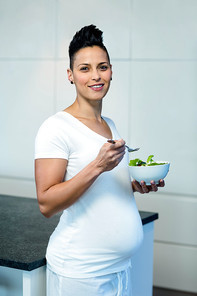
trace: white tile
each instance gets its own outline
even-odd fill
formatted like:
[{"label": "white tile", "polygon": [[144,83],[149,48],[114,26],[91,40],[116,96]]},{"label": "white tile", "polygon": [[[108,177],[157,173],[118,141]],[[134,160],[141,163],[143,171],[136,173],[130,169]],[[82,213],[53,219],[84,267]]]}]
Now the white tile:
[{"label": "white tile", "polygon": [[90,0],[78,1],[77,0],[69,1],[59,0],[58,17],[59,15],[58,24],[58,57],[67,57],[67,53],[69,44],[76,31],[80,30],[84,26],[88,25],[93,24],[99,27],[104,33],[104,42],[109,51],[111,58],[128,58],[130,55],[130,21],[131,15],[130,2],[129,0],[117,1],[111,0],[107,1],[103,0],[96,3]]},{"label": "white tile", "polygon": [[131,64],[132,72],[132,89],[131,99],[132,97],[130,116],[130,138],[134,141],[132,145],[142,147],[137,155],[146,159],[149,154],[155,155],[155,160],[167,160],[171,162],[170,171],[166,180],[166,191],[183,194],[192,194],[196,195],[196,180],[197,170],[196,166],[197,154],[196,145],[197,147],[197,135],[196,131],[197,121],[196,112],[197,108],[196,91],[196,72],[197,62],[134,62]]},{"label": "white tile", "polygon": [[68,60],[63,60],[65,61],[57,61],[56,64],[57,69],[56,70],[57,75],[56,76],[56,84],[57,82],[56,91],[56,111],[59,111],[64,109],[69,106],[75,101],[76,97],[76,95],[75,86],[70,84],[67,77]]},{"label": "white tile", "polygon": [[19,178],[1,177],[0,175],[0,194],[3,195],[7,195],[23,197],[30,198],[37,198],[36,191],[35,181],[33,180],[31,180]]},{"label": "white tile", "polygon": [[34,143],[36,134],[39,127],[44,120],[46,118],[54,112],[54,86],[53,82],[54,76],[54,62],[21,62],[1,62],[0,69],[1,91],[0,95],[1,99],[0,118],[1,122],[0,127],[1,142],[0,151],[0,175],[4,176],[22,178],[28,178],[32,179],[34,175],[33,169],[34,167]]},{"label": "white tile", "polygon": [[154,277],[153,284],[156,286],[172,289],[186,291],[194,293],[196,296],[197,290],[197,283],[196,279],[197,271],[197,248],[193,248],[188,246],[171,245],[159,243],[154,243]]},{"label": "white tile", "polygon": [[0,53],[0,57],[9,58],[40,58],[42,57],[47,58],[54,57],[55,53],[56,11],[56,0],[16,0],[18,1],[10,0],[6,1],[0,1],[0,8],[1,13],[0,22],[0,38],[1,42]]},{"label": "white tile", "polygon": [[196,213],[197,211],[197,197],[193,197],[178,195],[162,194],[164,189],[160,189],[158,193],[152,193],[145,197],[139,194],[136,194],[136,201],[139,209],[144,211],[157,212],[159,215],[159,219],[155,221],[155,233],[154,237],[156,241],[162,241],[160,242],[179,244],[195,246],[197,247],[197,237],[196,233],[197,217]]},{"label": "white tile", "polygon": [[197,35],[197,0],[168,0],[164,1],[160,0],[133,0],[132,15],[132,58],[169,59],[197,59],[197,47],[196,43]]},{"label": "white tile", "polygon": [[[129,75],[130,68],[128,62],[118,62],[112,61],[113,78],[109,92],[103,100],[103,110],[102,114],[113,119],[122,138],[128,141],[128,121],[129,99],[129,90],[128,92],[130,81]],[[75,86],[68,82],[66,70],[68,65],[68,61],[59,61],[57,64],[57,108],[56,106],[57,111],[65,108],[73,103],[76,97]]]}]

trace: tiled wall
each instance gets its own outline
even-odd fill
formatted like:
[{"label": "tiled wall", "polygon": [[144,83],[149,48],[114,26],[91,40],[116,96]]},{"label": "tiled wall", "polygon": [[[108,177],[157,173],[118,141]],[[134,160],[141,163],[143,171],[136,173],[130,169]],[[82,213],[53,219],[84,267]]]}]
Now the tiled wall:
[{"label": "tiled wall", "polygon": [[139,153],[145,158],[150,154],[154,154],[156,159],[171,161],[170,173],[166,179],[166,188],[158,194],[151,194],[147,197],[137,196],[137,202],[140,209],[159,212],[159,219],[155,224],[154,281],[154,285],[195,292],[197,292],[196,276],[197,272],[197,237],[196,233],[197,219],[197,200],[196,181],[197,171],[196,167],[197,155],[197,118],[196,114],[197,106],[197,2],[193,0],[168,0],[164,1],[152,0],[132,0],[132,51],[131,73],[132,77],[131,98],[131,128],[130,139],[137,145],[142,147]]},{"label": "tiled wall", "polygon": [[160,218],[156,223],[155,236],[154,285],[197,292],[195,276],[197,272],[197,244],[195,227],[197,223],[196,213],[197,207],[196,181],[197,139],[196,133],[197,119],[196,115],[197,105],[197,0],[121,0],[102,0],[98,3],[88,0],[83,1],[49,0],[8,0],[0,2],[0,85],[0,194],[11,194],[29,197],[36,197],[34,182],[34,141],[37,130],[45,118],[71,104],[75,98],[74,86],[70,85],[67,80],[68,57],[67,52],[69,43],[74,33],[84,25],[94,23],[104,31],[104,40],[111,56],[113,68],[113,79],[110,91],[104,101],[103,114],[113,118],[123,138],[133,147],[140,146],[140,151],[134,155],[146,158],[149,154],[154,154],[156,159],[170,160],[171,164],[170,173],[166,180],[166,187],[158,193],[147,196],[136,196],[139,209],[159,212]]},{"label": "tiled wall", "polygon": [[[1,124],[0,129],[1,138],[0,169],[0,193],[11,194],[22,196],[35,197],[34,174],[34,140],[38,129],[45,118],[71,104],[75,98],[75,88],[68,83],[66,70],[68,66],[68,45],[75,32],[85,25],[96,24],[104,33],[104,39],[110,54],[114,72],[111,90],[105,100],[104,115],[115,117],[116,122],[122,136],[128,141],[129,92],[130,76],[129,58],[130,54],[130,19],[131,5],[129,0],[124,0],[124,4],[119,1],[100,1],[97,5],[92,1],[37,0],[20,1],[9,0],[0,2],[0,38],[1,42],[0,55],[1,106],[0,111]],[[121,113],[119,107],[121,103]]]}]

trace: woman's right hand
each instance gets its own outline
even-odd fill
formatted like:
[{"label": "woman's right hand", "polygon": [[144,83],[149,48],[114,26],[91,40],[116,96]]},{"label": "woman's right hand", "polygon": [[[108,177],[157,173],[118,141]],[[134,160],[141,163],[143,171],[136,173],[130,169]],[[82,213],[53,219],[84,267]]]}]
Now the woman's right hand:
[{"label": "woman's right hand", "polygon": [[112,143],[105,143],[101,148],[98,155],[95,160],[97,164],[98,167],[100,168],[101,172],[109,171],[111,170],[118,165],[123,158],[125,153],[125,141],[121,139],[120,140],[116,140],[114,144]]}]

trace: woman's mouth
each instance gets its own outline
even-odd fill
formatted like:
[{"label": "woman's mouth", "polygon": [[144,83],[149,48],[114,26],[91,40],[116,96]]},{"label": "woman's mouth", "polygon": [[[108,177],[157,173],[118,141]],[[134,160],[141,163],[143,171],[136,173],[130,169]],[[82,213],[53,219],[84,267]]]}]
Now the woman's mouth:
[{"label": "woman's mouth", "polygon": [[88,87],[95,91],[99,91],[103,89],[104,84],[94,84],[96,85],[92,85]]}]

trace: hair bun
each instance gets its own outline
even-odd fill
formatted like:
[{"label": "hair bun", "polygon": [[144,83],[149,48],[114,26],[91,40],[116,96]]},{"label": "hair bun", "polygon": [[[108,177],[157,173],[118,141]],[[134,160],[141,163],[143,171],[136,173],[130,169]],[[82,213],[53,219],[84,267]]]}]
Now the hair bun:
[{"label": "hair bun", "polygon": [[84,42],[89,42],[91,44],[97,42],[95,43],[102,44],[103,42],[103,36],[102,38],[103,33],[102,31],[98,29],[95,25],[89,25],[84,27],[79,31],[75,34],[74,38],[76,38],[83,41]]}]

